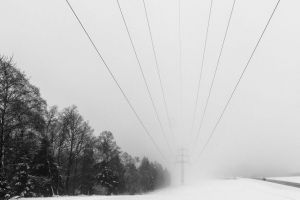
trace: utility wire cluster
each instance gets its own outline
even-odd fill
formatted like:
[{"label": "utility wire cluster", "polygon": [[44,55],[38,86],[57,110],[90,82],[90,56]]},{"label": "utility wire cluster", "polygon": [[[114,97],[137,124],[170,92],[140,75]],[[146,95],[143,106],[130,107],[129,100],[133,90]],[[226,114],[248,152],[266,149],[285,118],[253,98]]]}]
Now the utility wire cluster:
[{"label": "utility wire cluster", "polygon": [[[169,161],[158,146],[149,132],[142,121],[132,105],[124,92],[108,66],[98,50],[96,46],[81,22],[68,0],[66,1],[80,25],[83,30],[110,74],[120,90],[124,97],[146,132],[153,143],[159,152],[168,163],[170,163]],[[219,118],[200,153],[197,157],[193,164],[197,162],[203,153],[211,139],[230,102],[251,60],[266,30],[279,4],[280,0],[278,1],[252,53],[229,98]],[[125,27],[137,61],[139,67],[142,75],[157,118],[160,125],[161,130],[167,143],[170,152],[174,155],[172,149],[168,140],[156,107],[154,102],[144,74],[143,69],[140,63],[139,58],[137,53],[129,30],[123,13],[120,5],[119,0],[117,2]],[[203,122],[210,98],[211,93],[214,83],[226,39],[235,4],[235,0],[233,0],[232,6],[225,33],[223,39],[215,70],[206,101],[204,110],[194,144],[192,148],[192,155],[197,144],[198,138]],[[161,78],[160,72],[153,39],[146,5],[145,0],[143,0],[143,4],[152,47],[158,75],[165,108],[167,115],[169,128],[173,139],[174,146],[176,147],[173,131],[170,120],[169,112]],[[191,130],[188,145],[188,147],[191,147],[191,140],[194,127],[195,123],[195,116],[197,108],[202,74],[202,70],[204,65],[205,55],[209,30],[211,16],[213,3],[213,0],[211,0],[210,4],[208,21],[206,31],[204,47],[201,65],[200,69],[199,80],[196,99],[193,117]],[[179,1],[179,18],[178,22],[179,32],[179,48],[180,55],[179,59],[180,73],[180,84],[181,112],[181,125],[182,123],[182,77],[181,73],[182,69],[181,62],[182,62],[181,53],[181,22],[180,20],[181,16],[180,0]]]}]

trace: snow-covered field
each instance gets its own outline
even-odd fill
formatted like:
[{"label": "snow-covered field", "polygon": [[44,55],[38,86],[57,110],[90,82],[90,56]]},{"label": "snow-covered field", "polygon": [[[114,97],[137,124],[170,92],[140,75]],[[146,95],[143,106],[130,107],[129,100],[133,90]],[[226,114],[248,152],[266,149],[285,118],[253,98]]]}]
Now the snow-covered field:
[{"label": "snow-covered field", "polygon": [[[170,200],[196,199],[207,200],[205,199],[214,200],[265,200],[300,199],[300,189],[268,182],[255,180],[238,178],[239,179],[221,180],[205,180],[193,183],[187,184],[183,186],[172,186],[166,189],[156,191],[145,195],[125,196],[88,196],[66,197],[54,197],[50,200]],[[42,198],[31,198],[35,200],[44,199]]]},{"label": "snow-covered field", "polygon": [[273,177],[268,179],[270,179],[284,181],[298,183],[300,183],[300,176],[294,176],[290,177]]}]

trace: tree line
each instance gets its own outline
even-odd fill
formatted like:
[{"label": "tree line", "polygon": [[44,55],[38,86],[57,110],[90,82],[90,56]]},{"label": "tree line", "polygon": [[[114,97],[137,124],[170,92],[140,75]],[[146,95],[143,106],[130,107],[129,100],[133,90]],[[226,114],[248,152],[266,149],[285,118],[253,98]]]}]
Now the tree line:
[{"label": "tree line", "polygon": [[26,75],[17,68],[12,58],[0,56],[0,198],[7,199],[16,196],[28,197],[41,196],[72,195],[83,195],[140,194],[170,185],[170,173],[157,162],[151,162],[145,157],[141,160],[137,157],[133,157],[119,148],[111,132],[105,131],[96,137],[93,130],[89,124],[80,114],[76,106],[70,106],[59,111],[57,106],[47,107],[46,101],[41,97],[39,89],[30,83]]}]

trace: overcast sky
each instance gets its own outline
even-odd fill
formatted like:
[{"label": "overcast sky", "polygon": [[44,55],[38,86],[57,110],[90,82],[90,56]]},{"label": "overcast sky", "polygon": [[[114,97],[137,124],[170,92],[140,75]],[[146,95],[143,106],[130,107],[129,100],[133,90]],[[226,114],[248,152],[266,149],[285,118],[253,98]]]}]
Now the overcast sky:
[{"label": "overcast sky", "polygon": [[[79,111],[94,129],[97,136],[104,130],[111,131],[121,149],[135,156],[148,156],[152,161],[157,160],[165,166],[173,166],[174,158],[168,148],[151,102],[120,13],[117,0],[70,0],[70,3],[90,35],[105,61],[158,146],[171,163],[167,164],[146,133],[83,31],[66,2],[59,0],[44,1],[32,0],[2,0],[0,16],[0,54],[14,57],[17,66],[29,76],[33,84],[40,88],[42,97],[47,100],[48,106],[57,105],[60,109],[76,104]],[[193,167],[199,172],[252,173],[266,172],[271,173],[283,173],[300,172],[300,55],[300,1],[296,0],[281,1],[225,113],[203,155]],[[174,145],[165,108],[142,0],[119,0],[125,18],[151,93],[168,140],[174,153],[183,145],[191,151],[191,146],[187,145],[190,137],[209,11],[210,0],[181,0],[182,78],[182,117],[181,112],[179,25],[179,1],[169,0],[145,0],[165,96],[175,140]],[[267,22],[278,0],[236,0],[232,18],[206,114],[194,153],[189,159],[193,162],[197,158],[213,129]],[[232,0],[214,0],[213,4],[200,90],[192,139],[192,145],[197,135],[213,75],[233,2]]]}]

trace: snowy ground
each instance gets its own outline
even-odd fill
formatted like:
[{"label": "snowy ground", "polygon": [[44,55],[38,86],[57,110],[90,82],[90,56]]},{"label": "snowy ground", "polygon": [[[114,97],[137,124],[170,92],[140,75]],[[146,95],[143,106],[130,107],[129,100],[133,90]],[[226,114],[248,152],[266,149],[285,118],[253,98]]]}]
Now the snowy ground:
[{"label": "snowy ground", "polygon": [[[152,193],[146,195],[126,196],[93,196],[63,197],[56,197],[50,199],[57,200],[170,200],[180,200],[187,199],[191,200],[195,199],[208,200],[271,200],[294,199],[300,199],[300,189],[268,182],[256,180],[238,178],[240,179],[220,180],[212,180],[200,181],[196,183],[191,184],[187,184],[183,186],[173,186],[166,189],[156,191]],[[43,199],[44,198],[31,198],[35,200]]]},{"label": "snowy ground", "polygon": [[272,177],[268,179],[270,179],[284,181],[292,182],[296,183],[300,183],[300,177],[298,176],[294,176],[290,177]]}]

